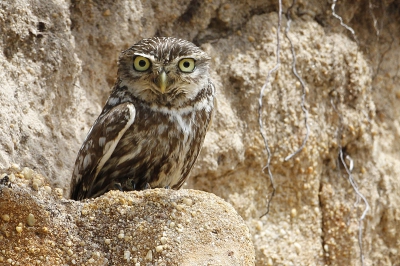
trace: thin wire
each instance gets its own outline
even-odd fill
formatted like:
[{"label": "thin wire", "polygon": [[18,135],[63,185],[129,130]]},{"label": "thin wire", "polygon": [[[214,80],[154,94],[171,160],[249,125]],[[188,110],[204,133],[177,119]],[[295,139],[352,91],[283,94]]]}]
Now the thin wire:
[{"label": "thin wire", "polygon": [[[358,186],[354,179],[352,175],[352,167],[354,166],[353,161],[350,157],[351,156],[346,156],[346,159],[348,159],[350,163],[351,169],[348,167],[344,160],[343,155],[343,150],[341,145],[340,140],[338,140],[339,152],[339,157],[347,173],[348,177],[348,179],[353,189],[357,195],[358,196],[355,204],[358,204],[359,198],[361,198],[365,205],[365,208],[361,216],[358,221],[359,221],[359,225],[358,242],[360,250],[360,257],[361,265],[364,265],[364,255],[362,245],[362,236],[363,220],[365,219],[366,215],[370,208],[370,207],[367,200],[363,194],[359,191]],[[342,120],[343,122],[343,117],[333,102],[333,100],[331,97],[331,104],[336,112],[339,116],[340,124],[341,124],[339,132],[337,132],[341,134],[343,125]],[[340,136],[338,133],[338,137]]]},{"label": "thin wire", "polygon": [[262,113],[263,103],[262,99],[263,99],[264,92],[269,82],[271,74],[275,72],[279,69],[280,65],[280,32],[281,28],[282,0],[278,0],[279,4],[278,17],[277,40],[276,57],[276,63],[274,67],[268,72],[265,82],[262,87],[260,92],[259,99],[259,108],[258,112],[259,116],[258,123],[259,121],[259,129],[262,136],[267,154],[267,163],[262,169],[263,173],[267,169],[272,188],[272,193],[267,205],[267,212],[260,216],[260,218],[265,216],[269,213],[272,200],[275,195],[276,190],[272,174],[270,168],[271,156],[271,152],[268,145],[268,141],[264,130],[264,126],[262,120]]},{"label": "thin wire", "polygon": [[290,29],[290,25],[292,21],[290,16],[290,12],[291,10],[294,6],[297,0],[293,0],[292,4],[288,9],[286,14],[287,18],[287,26],[285,30],[285,35],[288,40],[289,40],[291,47],[292,57],[293,55],[292,68],[293,74],[294,74],[301,84],[302,88],[301,105],[302,110],[304,114],[304,121],[306,128],[306,134],[305,138],[304,138],[301,146],[293,153],[287,156],[284,160],[287,161],[289,160],[299,153],[305,146],[309,136],[308,114],[308,110],[305,106],[306,89],[305,83],[302,78],[301,78],[297,72],[296,65],[296,56],[293,43],[292,42],[288,35],[288,33]]},{"label": "thin wire", "polygon": [[332,11],[332,15],[340,21],[340,25],[347,29],[349,31],[350,31],[355,41],[359,44],[357,37],[356,38],[355,32],[351,27],[344,23],[342,17],[336,14],[335,9],[336,4],[337,0],[333,0],[333,2],[331,6]]},{"label": "thin wire", "polygon": [[373,12],[373,10],[375,7],[371,2],[371,0],[369,0],[369,12],[371,16],[373,21],[373,25],[375,29],[377,38],[379,39],[380,34],[380,30],[377,26],[377,20]]},{"label": "thin wire", "polygon": [[342,163],[344,166],[348,175],[348,178],[353,188],[356,193],[363,201],[365,205],[365,209],[364,209],[363,213],[359,219],[359,230],[358,239],[360,251],[360,257],[361,265],[364,265],[364,257],[362,245],[362,237],[363,219],[364,221],[366,215],[370,208],[370,207],[367,200],[364,196],[358,189],[357,185],[352,176],[351,172],[348,168],[345,162],[344,162],[342,149],[340,149],[339,153]]},{"label": "thin wire", "polygon": [[[355,192],[358,196],[355,204],[358,204],[359,198],[361,198],[365,204],[365,208],[363,213],[359,219],[359,229],[358,240],[360,251],[360,257],[361,265],[364,266],[364,256],[362,246],[362,223],[370,207],[369,206],[368,202],[364,196],[359,192],[357,185],[352,176],[351,172],[348,168],[346,163],[344,162],[342,148],[339,140],[338,142],[339,146],[339,156],[346,171],[348,175],[348,178]],[[337,0],[333,0],[332,6],[331,7],[332,11],[332,15],[340,21],[340,25],[350,31],[353,37],[357,44],[359,44],[358,40],[355,34],[355,32],[351,27],[344,23],[342,17],[336,14],[335,9],[336,4]],[[331,104],[335,110],[339,115],[342,124],[342,114],[339,112],[331,99]]]}]

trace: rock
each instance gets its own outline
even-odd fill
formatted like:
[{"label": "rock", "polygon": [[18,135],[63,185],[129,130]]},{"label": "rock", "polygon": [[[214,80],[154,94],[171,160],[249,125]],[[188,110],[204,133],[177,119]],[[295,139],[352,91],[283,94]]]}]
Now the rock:
[{"label": "rock", "polygon": [[[18,181],[7,185],[0,185],[0,212],[2,216],[0,236],[1,245],[0,262],[17,263],[21,265],[80,265],[85,264],[104,265],[142,265],[147,263],[163,265],[255,265],[254,249],[249,231],[243,220],[229,203],[212,194],[194,190],[173,190],[157,189],[128,193],[113,191],[101,197],[81,202],[59,198],[56,193],[48,194],[43,187],[36,191]],[[24,224],[28,216],[34,216],[36,223]]]},{"label": "rock", "polygon": [[[267,171],[262,170],[268,159],[258,122],[260,91],[276,62],[278,13],[278,1],[262,1],[246,0],[231,2],[224,0],[202,1],[147,1],[131,0],[111,1],[18,0],[0,2],[0,28],[3,37],[0,41],[0,168],[12,167],[19,171],[9,175],[9,182],[23,181],[38,193],[46,193],[55,197],[66,195],[76,154],[91,125],[96,118],[115,81],[118,54],[140,39],[156,35],[181,37],[195,42],[212,56],[212,75],[218,91],[218,106],[215,119],[186,187],[211,192],[229,202],[243,218],[250,230],[256,248],[256,265],[360,265],[359,229],[362,224],[362,247],[366,265],[396,264],[399,260],[400,216],[396,208],[400,203],[399,181],[400,171],[399,116],[400,112],[399,63],[400,48],[398,2],[390,0],[375,5],[368,1],[297,1],[290,13],[292,19],[288,33],[296,56],[296,71],[305,83],[305,106],[308,111],[309,136],[304,149],[291,159],[284,160],[301,146],[307,133],[301,106],[302,87],[292,70],[293,56],[291,46],[284,33],[289,19],[283,14],[280,35],[280,67],[269,78],[263,97],[262,121],[267,142],[272,155],[270,169],[277,189],[267,216],[260,218],[266,211],[272,190]],[[371,206],[361,225],[359,220],[365,207],[356,197],[343,164],[338,159],[340,149],[344,154],[346,166],[353,165],[352,176]],[[22,235],[36,227],[40,221],[36,212],[26,212],[11,230]],[[161,241],[143,255],[153,259],[166,250]],[[133,250],[121,250],[121,258],[131,262]],[[35,216],[34,227],[26,226],[29,213]],[[332,13],[332,7],[348,27],[344,27]],[[9,213],[1,213],[0,223],[11,218]],[[175,209],[182,211],[187,204],[180,201]],[[292,2],[282,1],[285,14]],[[182,230],[174,220],[167,227]],[[74,256],[77,251],[69,248],[62,251]],[[33,174],[28,169],[34,169],[42,175]],[[112,245],[112,237],[103,240]],[[117,238],[126,234],[117,231]]]}]

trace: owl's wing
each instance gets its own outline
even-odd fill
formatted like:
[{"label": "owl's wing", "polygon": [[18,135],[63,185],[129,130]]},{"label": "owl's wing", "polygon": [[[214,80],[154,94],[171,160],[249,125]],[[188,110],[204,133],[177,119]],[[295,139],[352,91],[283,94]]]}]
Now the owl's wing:
[{"label": "owl's wing", "polygon": [[81,148],[78,153],[72,177],[71,188],[71,198],[76,200],[86,198],[89,191],[96,179],[98,174],[106,162],[111,156],[120,140],[126,131],[134,122],[136,113],[136,109],[132,103],[124,103],[114,107],[107,112],[100,115],[90,130]]}]

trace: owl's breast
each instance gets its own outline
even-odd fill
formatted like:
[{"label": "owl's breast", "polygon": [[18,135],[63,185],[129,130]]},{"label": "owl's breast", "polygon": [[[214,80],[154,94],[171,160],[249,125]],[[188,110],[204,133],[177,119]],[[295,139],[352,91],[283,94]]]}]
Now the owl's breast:
[{"label": "owl's breast", "polygon": [[181,180],[187,176],[197,157],[206,132],[205,120],[208,120],[205,112],[194,110],[183,113],[171,111],[166,112],[162,110],[157,111],[140,106],[136,106],[136,116],[134,122],[121,139],[111,157],[103,168],[100,174],[109,176],[120,181],[124,190],[130,190],[143,189],[148,182],[152,188],[159,187],[173,187],[178,184]]}]

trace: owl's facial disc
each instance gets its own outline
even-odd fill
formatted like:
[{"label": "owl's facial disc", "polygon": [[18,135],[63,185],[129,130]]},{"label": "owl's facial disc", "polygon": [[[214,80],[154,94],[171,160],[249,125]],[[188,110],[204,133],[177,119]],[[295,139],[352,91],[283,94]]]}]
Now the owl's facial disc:
[{"label": "owl's facial disc", "polygon": [[179,61],[175,59],[173,62],[166,64],[153,59],[153,71],[152,69],[153,82],[156,86],[158,91],[162,94],[167,94],[174,90],[174,86],[178,81],[180,84],[184,83],[188,83],[181,75],[188,75],[192,73],[195,69],[195,60],[191,58],[184,58]]},{"label": "owl's facial disc", "polygon": [[119,67],[118,71],[119,79],[119,87],[125,87],[136,97],[146,102],[172,106],[181,106],[192,100],[204,89],[208,87],[209,81],[209,77],[208,70],[210,57],[192,43],[182,40],[171,38],[156,38],[145,39],[137,43],[127,50],[121,53],[119,60]]}]

